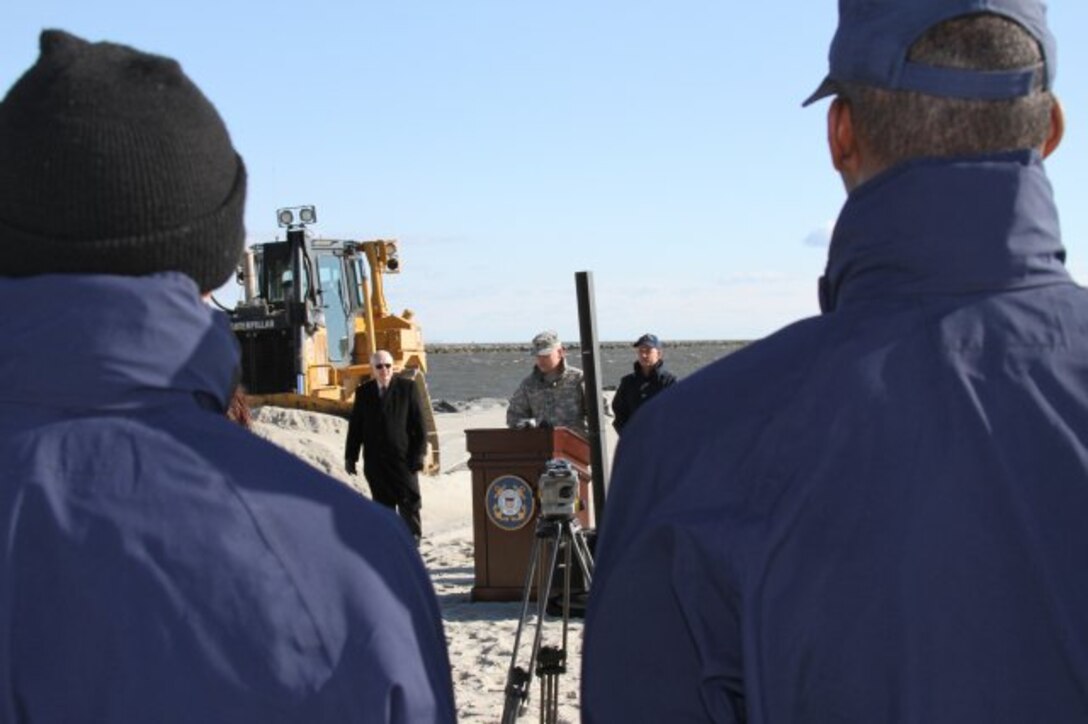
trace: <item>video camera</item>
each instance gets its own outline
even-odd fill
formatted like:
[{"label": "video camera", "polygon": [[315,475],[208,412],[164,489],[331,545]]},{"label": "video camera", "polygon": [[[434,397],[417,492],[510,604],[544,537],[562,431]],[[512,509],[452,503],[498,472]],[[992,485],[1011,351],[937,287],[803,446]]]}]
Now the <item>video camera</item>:
[{"label": "video camera", "polygon": [[564,459],[555,458],[545,462],[545,470],[537,482],[540,499],[540,515],[547,519],[570,519],[574,517],[577,508],[578,474],[571,463]]}]

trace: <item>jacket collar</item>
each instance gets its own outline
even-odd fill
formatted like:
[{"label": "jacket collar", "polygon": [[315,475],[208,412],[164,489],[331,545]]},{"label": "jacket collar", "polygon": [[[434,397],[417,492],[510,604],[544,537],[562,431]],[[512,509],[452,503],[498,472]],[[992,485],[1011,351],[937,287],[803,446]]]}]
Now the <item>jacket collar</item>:
[{"label": "jacket collar", "polygon": [[10,311],[0,318],[0,393],[0,401],[74,409],[121,410],[161,403],[178,394],[188,398],[209,397],[225,407],[237,379],[239,351],[226,316],[202,303],[195,282],[181,273],[164,273],[140,277],[101,275],[46,275],[22,278],[0,278],[0,307]]},{"label": "jacket collar", "polygon": [[563,377],[567,370],[566,359],[561,359],[557,367],[547,374],[543,373],[534,363],[532,370],[532,374],[539,380],[544,383],[553,384]]},{"label": "jacket collar", "polygon": [[921,159],[893,167],[855,190],[846,202],[834,229],[825,276],[820,279],[820,303],[825,313],[858,301],[895,295],[964,293],[1019,288],[1072,281],[1064,267],[1065,257],[1052,190],[1037,151],[1022,151],[975,157],[951,159]]}]

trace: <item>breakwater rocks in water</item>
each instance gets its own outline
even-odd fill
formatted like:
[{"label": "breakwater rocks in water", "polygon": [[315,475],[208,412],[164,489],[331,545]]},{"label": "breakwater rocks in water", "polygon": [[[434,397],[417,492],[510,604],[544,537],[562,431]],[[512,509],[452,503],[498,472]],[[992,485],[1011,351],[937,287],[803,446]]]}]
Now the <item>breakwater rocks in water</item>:
[{"label": "breakwater rocks in water", "polygon": [[[529,343],[459,343],[427,345],[428,359],[427,381],[432,402],[441,402],[443,408],[468,403],[487,404],[496,400],[505,401],[512,395],[520,382],[534,367]],[[746,346],[746,341],[679,341],[665,343],[663,355],[667,368],[682,379],[703,367]],[[601,372],[601,385],[604,390],[614,389],[622,376],[632,371],[636,355],[631,342],[601,342],[598,366]],[[576,344],[571,344],[568,357],[574,366],[580,366],[580,350]]]},{"label": "breakwater rocks in water", "polygon": [[[431,354],[487,352],[529,352],[531,346],[527,343],[512,343],[508,342],[488,343],[468,342],[470,343],[434,343],[425,345],[426,353]],[[737,350],[747,345],[750,341],[736,340],[681,340],[677,341],[667,341],[663,344],[665,349],[684,348],[711,348]],[[629,349],[633,346],[632,342],[607,341],[598,343],[600,350]],[[580,349],[580,341],[564,342],[564,347],[569,350]]]},{"label": "breakwater rocks in water", "polygon": [[453,413],[486,410],[492,409],[496,407],[504,407],[508,406],[508,401],[504,399],[483,398],[468,400],[455,400],[437,399],[432,402],[432,408],[434,412],[448,412]]}]

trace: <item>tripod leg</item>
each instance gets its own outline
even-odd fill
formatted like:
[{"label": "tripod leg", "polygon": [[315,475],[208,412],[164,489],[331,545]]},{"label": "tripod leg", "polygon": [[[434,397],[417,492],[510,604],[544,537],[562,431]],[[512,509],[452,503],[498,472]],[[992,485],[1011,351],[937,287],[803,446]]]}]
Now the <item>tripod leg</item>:
[{"label": "tripod leg", "polygon": [[[513,724],[522,709],[528,700],[531,679],[532,663],[526,671],[517,666],[517,662],[522,633],[528,616],[533,582],[538,566],[541,553],[541,537],[534,537],[524,586],[521,613],[515,637],[505,690],[505,700],[501,723],[506,724]],[[537,639],[539,639],[539,620],[538,625]]]},{"label": "tripod leg", "polygon": [[[567,649],[572,581],[573,577],[572,564],[572,552],[575,548],[574,530],[571,522],[567,522],[564,527],[563,535],[564,541],[564,581],[562,595],[562,650],[565,654]],[[558,690],[555,695],[558,696]]]},{"label": "tripod leg", "polygon": [[574,546],[574,551],[584,578],[587,590],[591,587],[594,562],[587,542],[584,534],[581,530],[577,530],[572,533],[572,542]]},{"label": "tripod leg", "polygon": [[559,677],[566,672],[566,662],[570,616],[572,545],[570,521],[559,523],[557,538],[552,558],[552,567],[547,593],[551,593],[551,580],[557,567],[561,549],[564,556],[564,578],[562,586],[562,614],[561,645],[557,647],[552,646],[541,648],[539,652],[540,660],[537,671],[541,679],[540,721],[544,724],[558,724],[559,692]]},{"label": "tripod leg", "polygon": [[512,668],[516,660],[521,636],[524,624],[528,617],[533,583],[538,566],[541,553],[541,539],[537,536],[533,542],[523,590],[521,614],[515,638],[511,666]]},{"label": "tripod leg", "polygon": [[558,680],[555,676],[550,676],[541,680],[541,702],[540,720],[541,724],[558,724]]},{"label": "tripod leg", "polygon": [[542,634],[542,624],[546,611],[547,597],[552,587],[561,546],[560,545],[559,528],[556,528],[550,559],[545,578],[544,585],[537,590],[538,606],[537,624],[533,647],[528,669],[533,672],[536,662],[536,657],[540,649]]},{"label": "tripod leg", "polygon": [[[541,679],[540,720],[542,724],[558,724],[559,696],[559,676],[566,672],[566,665],[572,580],[572,557],[576,557],[588,584],[592,561],[584,538],[580,538],[576,520],[544,520],[539,522],[526,578],[521,612],[508,674],[502,724],[515,724],[517,718],[527,710],[531,678],[533,672]],[[550,593],[554,584],[561,553],[564,557],[565,572],[562,590],[562,645],[542,647],[543,623]],[[528,619],[534,578],[538,581],[537,594],[538,611],[529,662],[527,670],[517,666],[518,652],[525,623]],[[547,568],[541,568],[541,559],[547,555]],[[548,541],[552,548],[545,552]]]},{"label": "tripod leg", "polygon": [[553,646],[541,647],[540,654],[540,662],[537,672],[541,681],[540,720],[554,724],[557,719],[558,713],[558,706],[559,678],[566,670],[566,651]]}]

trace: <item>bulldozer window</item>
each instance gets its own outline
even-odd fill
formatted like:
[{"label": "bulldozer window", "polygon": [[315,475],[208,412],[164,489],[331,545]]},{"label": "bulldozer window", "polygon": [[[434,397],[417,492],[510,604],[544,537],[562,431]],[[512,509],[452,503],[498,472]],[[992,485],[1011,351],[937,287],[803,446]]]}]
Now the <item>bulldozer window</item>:
[{"label": "bulldozer window", "polygon": [[292,275],[289,255],[286,254],[286,244],[269,244],[264,247],[263,252],[258,258],[258,278],[261,282],[260,287],[262,295],[269,304],[282,304],[286,302],[292,280]]},{"label": "bulldozer window", "polygon": [[348,332],[350,320],[350,307],[345,298],[345,287],[341,266],[342,262],[340,257],[332,254],[322,254],[317,256],[318,277],[328,336],[328,350],[330,361],[334,364],[342,364],[350,360],[351,345]]}]

